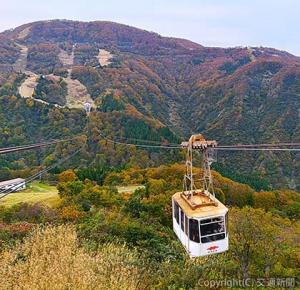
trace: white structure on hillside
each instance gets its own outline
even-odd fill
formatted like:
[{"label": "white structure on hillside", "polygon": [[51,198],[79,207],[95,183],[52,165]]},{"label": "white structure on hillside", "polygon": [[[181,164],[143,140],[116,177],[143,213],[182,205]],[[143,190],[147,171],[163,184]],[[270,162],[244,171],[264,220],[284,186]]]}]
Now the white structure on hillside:
[{"label": "white structure on hillside", "polygon": [[86,113],[90,113],[91,111],[91,104],[88,102],[87,101],[84,105],[84,110],[85,108]]},{"label": "white structure on hillside", "polygon": [[8,190],[17,191],[21,190],[26,189],[26,184],[25,179],[20,178],[16,178],[16,179],[9,180],[0,182],[0,191]]}]

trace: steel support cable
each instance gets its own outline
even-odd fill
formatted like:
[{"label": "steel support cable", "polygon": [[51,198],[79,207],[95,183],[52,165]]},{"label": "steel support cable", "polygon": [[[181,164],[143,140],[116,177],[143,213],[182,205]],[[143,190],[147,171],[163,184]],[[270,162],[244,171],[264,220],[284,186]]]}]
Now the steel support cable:
[{"label": "steel support cable", "polygon": [[56,142],[62,142],[72,140],[76,138],[75,136],[74,138],[62,139],[54,139],[42,142],[36,143],[27,144],[15,146],[4,147],[0,148],[0,151],[5,150],[19,148],[31,146],[42,144]]},{"label": "steel support cable", "polygon": [[[63,159],[52,165],[34,174],[26,179],[25,178],[25,183],[29,182],[39,177],[39,176],[52,169],[61,163],[67,160]],[[15,186],[11,188],[5,189],[1,191],[0,192],[2,194],[8,192],[10,193],[10,191],[14,190],[21,186],[22,183],[18,184]],[[67,159],[69,159],[68,157]]]},{"label": "steel support cable", "polygon": [[245,147],[249,148],[254,147],[291,147],[289,146],[296,147],[300,147],[300,143],[271,143],[269,144],[241,144],[225,145],[216,146],[219,148],[236,148]]},{"label": "steel support cable", "polygon": [[[213,149],[217,150],[228,151],[291,151],[300,152],[300,148],[241,148],[231,147],[233,148],[228,147],[224,148],[216,147]],[[74,152],[74,153],[43,170],[37,173],[25,180],[25,184],[32,181],[37,178],[42,174],[54,168],[55,167],[71,158],[82,150],[83,147]],[[179,146],[172,146],[174,147],[166,146],[162,146],[164,145],[158,146],[154,145],[136,144],[128,143],[115,141],[102,136],[105,140],[111,143],[115,144],[131,146],[143,147],[150,148],[154,148],[175,149],[180,149],[183,147]],[[5,195],[0,197],[0,199],[11,193],[13,191],[19,187],[14,187],[12,188],[7,190],[8,192],[4,191],[0,192],[0,193]]]},{"label": "steel support cable", "polygon": [[[214,147],[213,149],[217,150],[238,151],[296,151],[294,152],[300,151],[300,148],[275,148],[273,147],[284,146],[300,146],[300,143],[280,143],[278,144],[262,144],[234,145],[225,145]],[[166,145],[158,145],[138,144],[130,143],[117,141],[110,139],[100,134],[100,136],[108,142],[115,144],[123,145],[140,147],[147,148],[154,148],[175,149],[182,149],[183,147],[179,144],[170,146]],[[267,148],[260,148],[260,146],[266,147]],[[268,145],[269,147],[268,149],[267,147]]]},{"label": "steel support cable", "polygon": [[229,147],[224,147],[226,148],[220,147],[215,147],[212,149],[220,151],[281,151],[296,152],[300,152],[300,148],[251,148]]},{"label": "steel support cable", "polygon": [[[234,145],[226,145],[214,147],[215,150],[232,151],[288,151],[292,152],[293,151],[297,152],[300,151],[300,148],[258,148],[261,147],[265,147],[270,146],[268,147],[289,146],[295,146],[300,145],[300,143],[281,143],[277,144],[250,144],[244,145],[240,144]],[[182,146],[180,144],[168,145],[158,145],[138,144],[116,141],[108,138],[104,136],[100,133],[101,137],[108,142],[113,144],[131,146],[145,148],[152,148],[175,149],[182,149]],[[57,140],[51,142],[47,142],[23,146],[7,147],[9,148],[0,149],[0,154],[18,151],[22,150],[26,150],[39,147],[43,147],[54,144],[70,141],[76,138],[71,138],[73,139]],[[42,174],[50,170],[73,156],[79,152],[82,148],[75,152],[66,159],[61,160],[52,166],[49,167],[34,175],[24,182],[29,182],[40,176]],[[150,142],[157,142],[155,141],[145,140],[139,139],[135,140]],[[13,190],[17,189],[14,186]],[[5,195],[0,198],[2,198],[7,195]],[[3,191],[0,193],[4,193]]]},{"label": "steel support cable", "polygon": [[[4,148],[0,148],[0,154],[2,154],[14,152],[27,150],[31,149],[44,147],[55,144],[67,142],[71,141],[79,137],[77,135],[76,137],[70,138],[69,139],[53,140],[49,142],[45,142],[34,144],[16,146]],[[73,153],[65,158],[50,166],[37,173],[26,179],[25,180],[25,184],[34,180],[46,172],[52,169],[71,158],[80,152],[83,148],[83,146],[77,150]],[[0,190],[0,194],[5,194],[0,197],[1,200],[3,198],[14,191],[23,184],[23,182],[18,185],[10,188],[6,190]]]},{"label": "steel support cable", "polygon": [[[65,162],[73,157],[79,153],[83,148],[82,146],[81,148],[80,148],[71,154],[52,165],[31,176],[26,179],[25,180],[25,184],[26,184],[36,179],[41,175],[49,171],[59,165]],[[1,199],[10,194],[17,189],[23,184],[23,182],[13,187],[8,189],[1,192],[0,193],[1,194],[3,194],[0,198]]]},{"label": "steel support cable", "polygon": [[[30,182],[36,179],[42,175],[43,174],[49,171],[62,163],[66,161],[78,153],[82,148],[81,149],[76,151],[72,154],[67,157],[68,158],[63,159],[56,163],[50,166],[35,174],[29,177],[25,180],[25,184]],[[9,194],[13,192],[20,187],[23,183],[23,182],[13,187],[8,189],[1,192],[0,193],[0,194],[4,194],[4,195],[0,197],[0,199],[3,198]]]},{"label": "steel support cable", "polygon": [[[272,150],[274,146],[276,150],[278,149],[282,149],[285,151],[290,151],[286,149],[290,149],[288,148],[276,148],[277,147],[300,147],[300,143],[276,143],[278,144],[273,143],[267,144],[240,144],[226,145],[222,145],[215,147],[214,148],[214,149],[219,150],[237,150],[239,149],[244,150],[248,148],[250,149],[252,148],[255,150],[263,149],[268,150]],[[122,137],[118,137],[121,139],[138,141],[160,144],[160,145],[137,144],[118,141],[111,139],[108,138],[104,136],[100,133],[100,136],[108,142],[123,145],[142,147],[156,148],[177,149],[182,148],[181,144],[169,143],[171,144],[165,145],[161,143],[162,142],[140,139]],[[293,151],[298,151],[298,148],[290,148]],[[278,150],[281,151],[283,150]]]},{"label": "steel support cable", "polygon": [[[50,145],[67,142],[74,140],[74,139],[78,137],[73,138],[58,140],[53,140],[53,141],[37,143],[33,144],[18,146],[4,148],[0,148],[0,152],[7,153],[11,152],[12,151],[24,150],[28,149],[32,149],[38,147],[44,147]],[[16,149],[18,150],[15,150]]]},{"label": "steel support cable", "polygon": [[74,138],[58,140],[55,140],[47,142],[37,143],[33,144],[16,146],[3,148],[0,148],[0,154],[12,153],[15,152],[29,150],[37,148],[46,147],[55,144],[67,142],[71,141],[77,138],[78,137],[74,137]]},{"label": "steel support cable", "polygon": [[52,142],[48,143],[43,143],[29,146],[25,146],[17,148],[13,148],[2,150],[0,150],[0,154],[14,153],[15,152],[24,151],[33,149],[37,148],[41,148],[46,147],[50,145],[56,144],[58,143]]},{"label": "steel support cable", "polygon": [[[83,149],[84,145],[83,146],[70,155],[63,159],[48,167],[25,179],[25,184],[30,182],[36,179],[42,175],[43,174],[47,172],[64,162],[71,158],[75,155],[77,154]],[[4,195],[0,197],[0,199],[3,198],[14,191],[23,184],[23,182],[6,190],[0,190],[0,194],[4,194]],[[66,140],[57,140],[61,142],[70,141],[75,139],[78,137],[74,137],[74,138]],[[59,143],[58,141],[57,143]]]},{"label": "steel support cable", "polygon": [[[40,142],[42,143],[37,143],[25,145],[13,146],[0,148],[1,153],[3,151],[4,151],[16,149],[25,148],[32,146],[36,146],[46,143],[45,141],[44,143]],[[50,142],[46,142],[49,143],[53,141],[48,141]]]},{"label": "steel support cable", "polygon": [[180,149],[183,147],[178,144],[178,146],[174,146],[160,145],[155,145],[139,144],[129,143],[117,141],[110,139],[104,136],[100,133],[98,134],[105,140],[110,143],[120,145],[132,146],[144,148],[155,148],[172,149]]},{"label": "steel support cable", "polygon": [[[4,189],[0,190],[0,193],[2,193],[6,191],[5,189],[3,190]],[[39,175],[42,173],[37,173],[39,177]],[[54,144],[56,143],[52,143],[50,144]],[[8,190],[9,190],[9,189],[8,188]]]},{"label": "steel support cable", "polygon": [[[147,140],[143,139],[128,138],[124,137],[118,137],[121,139],[137,141],[142,141],[147,143],[160,144],[160,145],[137,144],[117,141],[110,139],[100,134],[100,136],[109,142],[117,144],[121,144],[125,145],[141,147],[158,148],[169,148],[171,149],[182,148],[180,144],[171,143],[167,145],[165,145],[158,141]],[[12,152],[32,149],[40,147],[45,147],[49,145],[70,141],[75,139],[76,137],[73,138],[60,140],[55,140],[47,142],[43,142],[34,144],[23,145],[3,148],[0,148],[0,154],[8,153]],[[220,150],[226,149],[235,150],[232,148],[238,148],[245,149],[243,148],[264,147],[270,147],[293,146],[300,146],[300,143],[278,143],[276,144],[273,143],[269,144],[247,144],[225,145],[221,145],[214,148]],[[264,148],[267,149],[269,148]]]},{"label": "steel support cable", "polygon": [[143,139],[132,138],[122,137],[118,137],[118,139],[128,140],[135,141],[139,141],[147,143],[157,144],[162,145],[170,145],[177,146],[181,144],[176,143],[172,143],[162,144],[162,142],[160,141],[149,140]]}]

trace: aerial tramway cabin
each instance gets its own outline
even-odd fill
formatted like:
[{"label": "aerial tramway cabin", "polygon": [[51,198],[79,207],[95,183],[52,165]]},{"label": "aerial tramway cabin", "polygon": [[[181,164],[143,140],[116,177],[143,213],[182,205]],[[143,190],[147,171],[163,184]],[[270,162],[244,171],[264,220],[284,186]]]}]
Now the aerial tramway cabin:
[{"label": "aerial tramway cabin", "polygon": [[[228,208],[220,202],[215,196],[213,192],[212,178],[210,170],[210,165],[212,161],[208,153],[208,149],[216,146],[216,141],[207,141],[200,135],[193,135],[188,142],[182,142],[183,147],[187,148],[186,173],[184,177],[184,188],[182,192],[175,193],[172,198],[173,224],[173,229],[176,235],[188,253],[192,257],[199,257],[223,252],[228,250]],[[200,178],[196,180],[196,175],[193,171],[193,167],[192,160],[194,150],[198,150],[202,153],[203,166]],[[196,186],[197,182],[200,182],[202,188],[197,190]]]},{"label": "aerial tramway cabin", "polygon": [[173,216],[173,229],[178,238],[181,242],[190,256],[193,257],[204,256],[217,253],[220,253],[228,250],[228,209],[219,201],[215,198],[215,204],[209,205],[200,205],[204,202],[208,204],[210,197],[199,192],[198,194],[193,196],[193,202],[199,206],[193,209],[186,201],[184,197],[182,197],[182,192],[175,193],[172,198]]}]

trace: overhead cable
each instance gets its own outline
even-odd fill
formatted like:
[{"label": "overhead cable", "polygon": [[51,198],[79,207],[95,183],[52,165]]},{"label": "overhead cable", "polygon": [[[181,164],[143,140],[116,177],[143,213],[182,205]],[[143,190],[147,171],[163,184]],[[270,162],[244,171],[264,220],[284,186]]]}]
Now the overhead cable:
[{"label": "overhead cable", "polygon": [[[82,147],[80,148],[71,154],[64,158],[60,160],[54,164],[38,172],[31,176],[26,179],[25,180],[25,184],[29,183],[38,178],[43,174],[49,171],[54,168],[70,159],[77,154],[84,148]],[[22,182],[18,184],[17,185],[7,189],[0,192],[0,194],[3,194],[0,198],[1,199],[8,195],[9,194],[13,193],[15,191],[24,184],[24,182]]]}]

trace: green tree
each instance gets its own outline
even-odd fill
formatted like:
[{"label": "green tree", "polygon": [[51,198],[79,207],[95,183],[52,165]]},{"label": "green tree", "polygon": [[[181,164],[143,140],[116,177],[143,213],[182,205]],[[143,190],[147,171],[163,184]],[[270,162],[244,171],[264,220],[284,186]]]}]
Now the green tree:
[{"label": "green tree", "polygon": [[275,216],[260,209],[255,209],[248,207],[240,209],[234,208],[230,210],[230,252],[232,259],[236,261],[240,266],[239,274],[244,278],[247,278],[254,275],[264,277],[268,277],[274,273],[276,265],[284,262],[283,250],[287,243],[284,233],[284,228],[290,226],[290,222],[288,220]]}]

